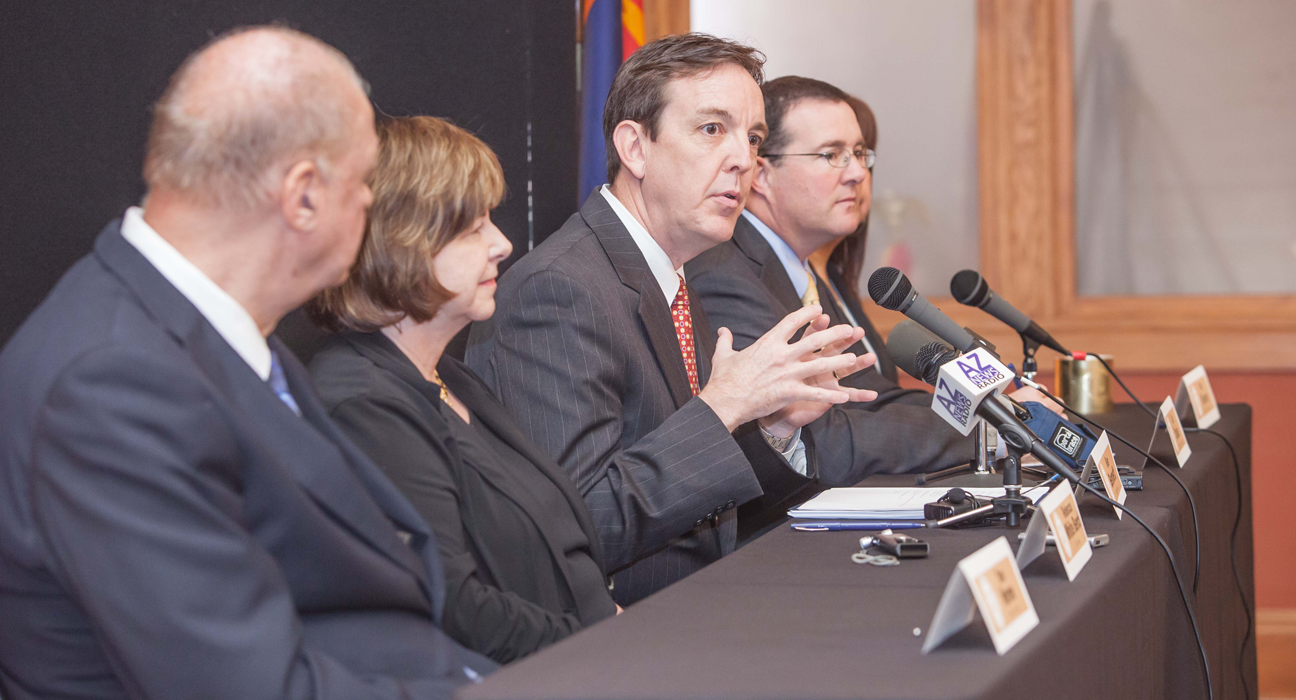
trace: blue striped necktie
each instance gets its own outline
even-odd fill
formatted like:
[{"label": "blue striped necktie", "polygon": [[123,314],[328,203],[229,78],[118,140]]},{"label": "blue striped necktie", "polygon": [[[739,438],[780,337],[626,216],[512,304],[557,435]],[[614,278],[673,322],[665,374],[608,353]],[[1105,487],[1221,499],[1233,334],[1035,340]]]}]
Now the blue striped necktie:
[{"label": "blue striped necktie", "polygon": [[298,416],[302,415],[300,408],[289,389],[284,372],[277,353],[272,350],[271,355],[272,361],[270,375],[268,381],[275,394]]}]

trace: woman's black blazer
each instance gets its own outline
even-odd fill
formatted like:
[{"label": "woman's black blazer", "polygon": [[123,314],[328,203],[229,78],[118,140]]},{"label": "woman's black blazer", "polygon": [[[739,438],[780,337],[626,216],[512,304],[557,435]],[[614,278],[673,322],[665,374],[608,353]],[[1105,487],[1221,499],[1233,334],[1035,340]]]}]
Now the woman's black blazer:
[{"label": "woman's black blazer", "polygon": [[[498,479],[462,460],[442,411],[438,386],[426,381],[401,350],[381,333],[344,333],[333,337],[311,363],[311,373],[330,416],[392,479],[436,533],[448,587],[441,625],[462,644],[503,663],[528,654],[615,612],[591,519],[583,499],[561,468],[523,436],[508,411],[465,364],[446,356],[437,364],[440,378],[474,415],[556,485],[571,507],[540,513],[514,483]],[[585,534],[601,579],[595,584],[573,585],[565,553],[556,550],[542,534],[559,518],[574,518]],[[520,508],[537,528],[527,531],[501,527],[489,514],[501,508]],[[544,585],[532,572],[559,570],[567,591],[541,590]],[[500,542],[508,539],[510,552],[527,551],[524,560],[500,556]],[[563,611],[552,600],[574,600],[577,609]],[[597,591],[577,600],[574,590]],[[517,537],[533,539],[519,548]]]}]

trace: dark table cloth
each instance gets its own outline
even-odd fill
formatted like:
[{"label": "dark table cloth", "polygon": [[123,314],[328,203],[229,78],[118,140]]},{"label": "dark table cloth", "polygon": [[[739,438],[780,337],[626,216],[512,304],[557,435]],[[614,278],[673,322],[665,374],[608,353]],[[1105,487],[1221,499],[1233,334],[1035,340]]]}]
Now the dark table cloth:
[{"label": "dark table cloth", "polygon": [[[1166,557],[1154,540],[1128,516],[1118,521],[1110,507],[1087,495],[1080,503],[1088,532],[1110,534],[1112,544],[1098,549],[1074,582],[1069,582],[1052,547],[1022,572],[1041,623],[1003,657],[997,656],[981,618],[925,657],[919,649],[938,601],[958,560],[1003,534],[1017,550],[1017,533],[1001,525],[979,529],[910,531],[931,544],[931,557],[885,568],[854,564],[849,556],[858,550],[859,532],[795,533],[784,525],[716,563],[603,622],[460,691],[463,700],[547,698],[1205,698],[1204,680],[1196,644]],[[1185,468],[1175,470],[1195,499],[1201,534],[1201,578],[1196,596],[1191,593],[1194,557],[1192,516],[1184,493],[1159,467],[1147,466],[1144,491],[1131,491],[1126,504],[1162,536],[1171,549],[1196,613],[1208,655],[1216,698],[1256,697],[1254,633],[1239,659],[1254,600],[1250,481],[1251,407],[1228,404],[1214,429],[1229,437],[1239,454],[1242,489],[1241,521],[1233,547],[1247,605],[1245,609],[1230,564],[1230,535],[1238,509],[1237,475],[1224,443],[1213,434],[1189,434],[1193,455]],[[1121,404],[1113,414],[1095,417],[1140,446],[1147,446],[1152,420],[1135,406]],[[912,485],[912,477],[888,476],[867,479],[862,486]],[[1142,458],[1112,439],[1118,463],[1140,465]],[[1167,438],[1160,436],[1152,452],[1175,469]],[[938,485],[960,485],[956,477]]]}]

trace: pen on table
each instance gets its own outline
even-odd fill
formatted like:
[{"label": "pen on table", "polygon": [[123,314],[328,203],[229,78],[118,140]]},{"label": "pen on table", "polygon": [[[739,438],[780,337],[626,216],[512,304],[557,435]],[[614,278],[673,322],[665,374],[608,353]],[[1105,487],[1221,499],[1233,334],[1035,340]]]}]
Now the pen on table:
[{"label": "pen on table", "polygon": [[926,521],[919,520],[897,521],[877,521],[854,520],[850,521],[812,522],[795,522],[791,524],[791,529],[799,531],[830,531],[904,529],[919,529],[927,526]]}]

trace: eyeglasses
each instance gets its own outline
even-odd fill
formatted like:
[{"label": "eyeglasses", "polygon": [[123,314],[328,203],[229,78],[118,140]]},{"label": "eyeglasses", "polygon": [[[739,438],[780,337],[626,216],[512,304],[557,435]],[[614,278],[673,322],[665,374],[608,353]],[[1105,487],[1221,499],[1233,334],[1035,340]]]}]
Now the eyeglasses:
[{"label": "eyeglasses", "polygon": [[837,168],[844,168],[848,166],[852,158],[863,164],[868,169],[872,170],[875,160],[875,152],[870,149],[858,149],[850,152],[844,149],[832,149],[825,152],[811,153],[761,154],[767,158],[773,158],[789,156],[810,156],[822,158],[827,161],[830,166]]}]

